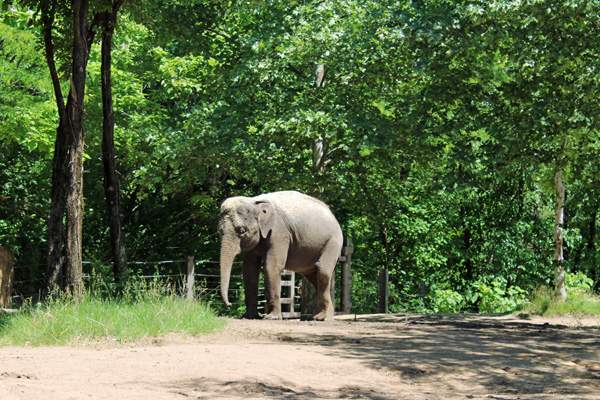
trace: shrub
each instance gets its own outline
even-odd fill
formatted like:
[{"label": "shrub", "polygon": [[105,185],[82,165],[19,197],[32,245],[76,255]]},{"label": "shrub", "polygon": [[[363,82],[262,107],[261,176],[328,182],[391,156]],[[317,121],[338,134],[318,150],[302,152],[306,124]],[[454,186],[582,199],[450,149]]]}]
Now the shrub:
[{"label": "shrub", "polygon": [[473,289],[473,293],[470,299],[472,303],[477,305],[480,312],[493,313],[501,313],[510,312],[516,310],[518,306],[526,301],[526,291],[516,286],[507,286],[507,282],[505,278],[501,277],[497,277],[489,281],[486,279],[482,279],[472,284]]},{"label": "shrub", "polygon": [[434,289],[432,299],[432,306],[433,312],[438,313],[456,313],[461,312],[465,304],[465,300],[463,296],[459,293],[450,289]]}]

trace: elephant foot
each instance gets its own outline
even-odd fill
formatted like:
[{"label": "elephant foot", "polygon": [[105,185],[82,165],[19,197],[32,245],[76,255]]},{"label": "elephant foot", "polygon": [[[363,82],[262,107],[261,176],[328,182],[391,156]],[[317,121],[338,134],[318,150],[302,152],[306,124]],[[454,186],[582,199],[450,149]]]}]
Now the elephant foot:
[{"label": "elephant foot", "polygon": [[261,318],[259,314],[257,313],[255,313],[245,312],[242,316],[241,318],[244,319],[259,319]]},{"label": "elephant foot", "polygon": [[268,320],[281,320],[282,318],[280,314],[273,313],[269,313],[264,316],[263,319]]},{"label": "elephant foot", "polygon": [[326,312],[328,311],[322,311],[322,312],[315,314],[312,319],[316,321],[321,321],[332,320],[333,318],[333,316]]}]

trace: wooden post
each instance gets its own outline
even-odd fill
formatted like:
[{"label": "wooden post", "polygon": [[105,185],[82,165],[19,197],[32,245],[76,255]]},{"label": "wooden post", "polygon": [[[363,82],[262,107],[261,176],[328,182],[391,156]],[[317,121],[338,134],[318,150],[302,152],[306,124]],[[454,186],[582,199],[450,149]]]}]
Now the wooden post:
[{"label": "wooden post", "polygon": [[194,255],[187,255],[186,258],[186,268],[187,272],[186,281],[186,297],[189,301],[194,299],[195,267]]},{"label": "wooden post", "polygon": [[314,314],[315,309],[316,305],[316,290],[310,281],[306,277],[302,276],[301,287],[301,319],[305,320],[311,318]]},{"label": "wooden post", "polygon": [[426,293],[426,286],[424,281],[423,280],[419,280],[418,289],[419,287],[419,300],[423,303],[425,299]]},{"label": "wooden post", "polygon": [[352,305],[351,302],[351,286],[352,282],[351,269],[351,256],[353,252],[353,249],[350,238],[345,238],[345,243],[342,249],[342,255],[340,258],[342,262],[341,267],[341,281],[340,290],[341,288],[340,309],[341,313],[350,313]]},{"label": "wooden post", "polygon": [[388,313],[389,289],[389,272],[386,266],[385,268],[380,269],[378,279],[379,292],[378,297],[378,313]]},{"label": "wooden post", "polygon": [[0,308],[7,308],[10,306],[12,289],[14,272],[13,264],[14,258],[13,252],[8,247],[0,246]]}]

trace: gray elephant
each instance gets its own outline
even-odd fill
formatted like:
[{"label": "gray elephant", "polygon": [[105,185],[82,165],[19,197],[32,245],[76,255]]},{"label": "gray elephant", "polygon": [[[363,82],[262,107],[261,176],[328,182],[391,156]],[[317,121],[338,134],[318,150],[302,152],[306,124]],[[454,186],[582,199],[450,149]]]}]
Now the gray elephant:
[{"label": "gray elephant", "polygon": [[330,283],[342,248],[343,236],[339,224],[327,205],[312,197],[293,191],[284,191],[265,194],[253,198],[243,197],[234,197],[226,199],[222,204],[219,226],[221,238],[220,268],[221,280],[221,296],[226,306],[230,307],[228,292],[232,264],[237,254],[244,253],[242,270],[244,286],[246,311],[242,318],[260,318],[257,309],[260,267],[264,263],[265,294],[269,312],[264,319],[281,319],[280,288],[281,273],[285,269],[303,274],[316,287],[317,299],[314,320],[333,319],[333,307],[330,291]]}]

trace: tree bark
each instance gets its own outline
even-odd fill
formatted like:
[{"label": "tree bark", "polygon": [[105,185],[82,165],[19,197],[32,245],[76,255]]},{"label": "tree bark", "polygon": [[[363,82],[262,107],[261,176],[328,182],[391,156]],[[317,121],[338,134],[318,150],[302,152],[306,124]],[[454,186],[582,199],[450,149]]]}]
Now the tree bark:
[{"label": "tree bark", "polygon": [[66,195],[67,181],[66,177],[69,143],[69,121],[66,108],[54,59],[54,51],[52,29],[56,4],[45,0],[41,5],[41,16],[46,58],[49,69],[57,103],[59,118],[59,125],[56,131],[55,147],[53,159],[53,166],[50,213],[48,222],[47,245],[47,264],[46,287],[50,291],[61,284],[60,280],[63,260],[62,251],[64,240],[64,219],[66,203]]},{"label": "tree bark", "polygon": [[556,201],[554,231],[554,238],[555,248],[554,252],[555,274],[555,295],[564,300],[567,299],[565,280],[565,275],[563,251],[563,233],[564,211],[565,187],[562,181],[562,169],[556,172],[555,178],[556,194],[557,192]]},{"label": "tree bark", "polygon": [[[556,198],[554,229],[554,244],[555,242],[554,259],[555,289],[555,295],[564,301],[567,301],[567,294],[565,280],[565,272],[563,250],[563,232],[564,214],[565,192],[565,186],[562,181],[563,171],[563,167],[562,162],[558,162],[555,178]],[[567,139],[565,135],[563,139],[562,144],[561,153],[565,152]],[[561,154],[561,159],[563,158],[563,154]]]},{"label": "tree bark", "polygon": [[113,258],[113,269],[115,282],[119,284],[127,269],[127,258],[120,214],[120,186],[115,164],[114,125],[115,126],[113,107],[111,69],[111,55],[112,39],[116,22],[117,13],[123,2],[122,0],[113,3],[111,12],[105,12],[102,17],[103,23],[101,54],[102,61],[101,66],[101,75],[103,111],[103,131],[102,150],[104,185],[110,236],[110,242]]},{"label": "tree bark", "polygon": [[63,236],[64,226],[64,219],[66,204],[66,192],[67,182],[66,177],[69,133],[63,124],[59,124],[56,135],[54,152],[50,212],[48,224],[47,243],[47,255],[46,260],[47,264],[46,285],[47,289],[51,291],[56,287],[61,285],[61,276],[63,260],[62,249],[64,240]]},{"label": "tree bark", "polygon": [[8,308],[11,303],[11,298],[14,276],[14,254],[8,247],[0,246],[0,308]]},{"label": "tree bark", "polygon": [[67,175],[66,233],[65,289],[76,297],[80,297],[82,289],[82,240],[83,204],[83,154],[85,134],[84,127],[84,103],[87,61],[89,56],[88,37],[88,17],[89,7],[88,0],[73,0],[73,32],[72,75],[67,110],[70,123],[70,133]]},{"label": "tree bark", "polygon": [[597,224],[598,210],[598,205],[595,205],[593,210],[590,215],[590,220],[588,224],[589,228],[588,232],[587,245],[587,250],[591,255],[595,250],[596,222]]},{"label": "tree bark", "polygon": [[389,270],[387,265],[379,270],[378,275],[378,313],[382,313],[387,314],[389,311]]},{"label": "tree bark", "polygon": [[[316,136],[313,138],[312,149],[312,170],[315,176],[319,176],[324,173],[326,161],[326,146],[322,136],[317,132]],[[318,64],[315,70],[315,87],[318,88],[324,87],[325,68],[324,64]],[[316,186],[313,190],[312,194],[318,196],[323,194],[323,188]]]},{"label": "tree bark", "polygon": [[[316,290],[307,278],[303,276],[301,282],[302,288],[301,304],[300,306],[302,318],[306,318],[310,315],[313,315],[316,307]],[[323,138],[318,133],[312,144],[312,170],[315,178],[323,174],[326,160],[325,147]],[[324,64],[318,64],[315,70],[315,82],[314,87],[319,88],[324,86],[325,68]],[[318,197],[322,197],[324,188],[317,185],[311,190],[311,195]],[[332,295],[332,299],[336,298]]]},{"label": "tree bark", "polygon": [[[58,1],[42,0],[40,6],[47,63],[49,68],[58,108],[59,118],[53,164],[50,215],[48,226],[47,261],[47,286],[50,290],[58,285],[62,267],[64,267],[64,288],[78,298],[81,294],[82,286],[82,248],[83,196],[83,154],[85,134],[84,125],[84,105],[87,65],[94,32],[88,28],[89,0],[72,0],[73,33],[70,87],[68,96],[65,104],[55,64],[52,30]],[[65,248],[64,263],[62,253],[63,243]],[[64,229],[63,217],[66,221],[66,229]],[[63,229],[66,237],[63,242]]]}]

